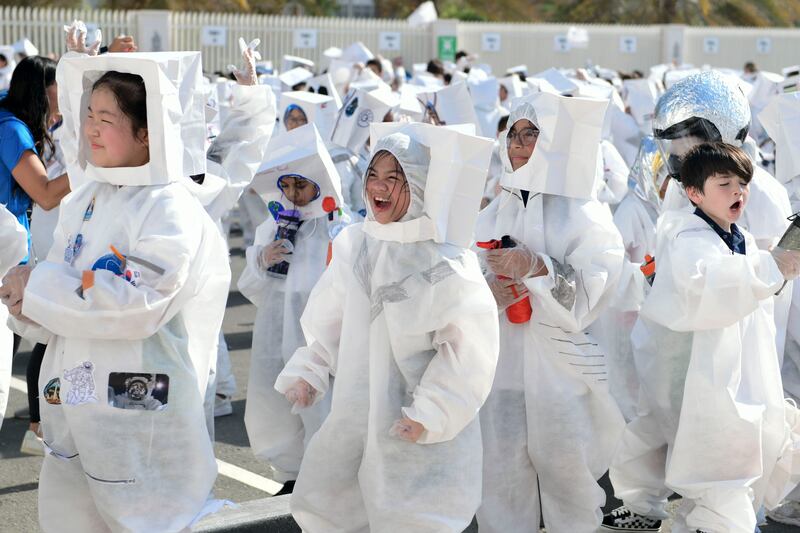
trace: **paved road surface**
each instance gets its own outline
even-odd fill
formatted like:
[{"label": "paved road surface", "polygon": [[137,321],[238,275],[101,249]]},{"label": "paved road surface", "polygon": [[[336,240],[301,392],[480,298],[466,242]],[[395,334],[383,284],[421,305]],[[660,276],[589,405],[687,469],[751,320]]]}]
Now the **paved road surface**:
[{"label": "paved road surface", "polygon": [[[227,466],[222,467],[230,475],[219,475],[215,485],[215,493],[217,497],[239,502],[267,497],[268,493],[254,486],[263,486],[267,482],[268,470],[254,458],[250,451],[243,420],[251,340],[255,308],[236,291],[235,285],[244,263],[241,238],[232,238],[232,266],[234,283],[229,297],[224,326],[224,332],[230,349],[233,368],[238,384],[238,392],[234,399],[234,415],[216,419],[216,437],[215,450],[217,458],[246,472]],[[12,419],[13,413],[27,406],[27,398],[20,390],[12,388],[6,418],[0,431],[0,531],[17,533],[38,531],[37,520],[37,487],[41,458],[19,454],[19,447],[27,426],[27,421]],[[14,381],[18,386],[24,383],[29,347],[24,346],[14,360],[13,375],[21,381]],[[799,532],[800,528],[772,525],[761,529],[765,533],[780,533]],[[613,508],[620,503],[610,499],[607,508]]]}]

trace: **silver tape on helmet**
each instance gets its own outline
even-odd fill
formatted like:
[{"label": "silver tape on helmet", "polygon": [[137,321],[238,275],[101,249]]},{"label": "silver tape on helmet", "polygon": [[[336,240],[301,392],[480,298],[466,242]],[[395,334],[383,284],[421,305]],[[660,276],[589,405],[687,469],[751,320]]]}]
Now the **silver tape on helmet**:
[{"label": "silver tape on helmet", "polygon": [[660,133],[678,124],[694,117],[708,120],[717,128],[723,142],[739,145],[743,142],[751,117],[748,101],[741,89],[724,75],[715,71],[706,71],[688,77],[673,85],[658,101],[653,122],[654,134],[658,138]]}]

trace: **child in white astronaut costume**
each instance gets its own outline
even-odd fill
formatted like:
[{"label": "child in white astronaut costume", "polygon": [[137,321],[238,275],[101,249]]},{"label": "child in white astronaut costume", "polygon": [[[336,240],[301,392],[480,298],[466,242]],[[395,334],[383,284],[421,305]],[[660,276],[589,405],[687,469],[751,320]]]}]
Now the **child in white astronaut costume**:
[{"label": "child in white astronaut costume", "polygon": [[366,221],[346,227],[333,243],[333,259],[312,292],[301,321],[308,344],[293,354],[275,385],[296,407],[306,407],[329,393],[330,376],[335,375],[331,412],[308,446],[291,502],[293,516],[305,532],[391,532],[404,531],[461,532],[468,526],[481,500],[481,437],[477,413],[492,385],[498,345],[496,309],[474,253],[465,248],[470,242],[491,151],[491,141],[424,124],[401,125],[372,124],[373,155],[364,184],[369,213]]},{"label": "child in white astronaut costume", "polygon": [[[246,252],[247,263],[238,283],[241,293],[257,306],[253,338],[245,417],[245,422],[251,447],[256,456],[268,462],[272,470],[272,479],[285,483],[297,479],[305,446],[327,416],[330,405],[329,397],[307,409],[294,412],[281,393],[274,390],[274,384],[285,363],[298,348],[305,345],[300,319],[310,294],[326,267],[331,240],[345,224],[338,210],[344,208],[338,175],[313,123],[289,131],[273,141],[269,159],[263,163],[252,185],[267,200],[274,215],[257,228],[255,242]],[[280,218],[280,212],[298,214],[292,222],[299,225],[290,242],[286,237],[284,219]],[[274,268],[288,260],[288,270]]]},{"label": "child in white astronaut costume", "polygon": [[[261,42],[255,38],[248,47],[240,38],[244,68],[234,72],[238,83],[231,87],[229,101],[219,133],[207,149],[207,171],[203,174],[193,176],[187,186],[200,201],[225,238],[222,219],[236,204],[252,180],[263,159],[275,125],[276,110],[275,97],[270,87],[258,84],[255,69],[255,47]],[[216,363],[213,367],[205,399],[206,416],[210,437],[214,440],[214,416],[224,416],[232,413],[231,397],[236,393],[236,381],[231,369],[230,356],[222,331],[220,330]]]},{"label": "child in white astronaut costume", "polygon": [[634,418],[638,401],[639,387],[634,364],[630,335],[638,315],[638,311],[649,287],[646,278],[654,267],[656,223],[661,209],[661,189],[666,173],[655,142],[652,137],[644,137],[640,145],[639,152],[631,169],[629,190],[614,212],[613,221],[620,233],[625,250],[625,264],[617,291],[607,311],[598,319],[596,331],[603,346],[608,350],[609,374],[609,387],[627,422]]},{"label": "child in white astronaut costume", "polygon": [[[602,120],[607,102],[539,93],[517,102],[508,121],[509,128],[501,137],[505,170],[502,193],[480,214],[476,232],[479,242],[510,236],[516,247],[488,251],[489,278],[500,315],[501,347],[497,373],[490,396],[481,411],[484,452],[484,478],[483,501],[477,517],[481,532],[528,532],[538,530],[541,514],[550,533],[593,533],[600,524],[605,495],[597,480],[605,473],[625,422],[607,387],[606,356],[591,335],[584,332],[608,304],[622,270],[624,255],[621,240],[607,208],[593,197]],[[531,318],[512,324],[512,315],[501,311],[528,298]],[[585,154],[567,156],[568,145],[587,146]]]},{"label": "child in white astronaut costume", "polygon": [[[774,97],[759,115],[761,124],[775,144],[775,177],[788,191],[793,213],[800,211],[800,160],[795,153],[800,143],[800,130],[797,123],[798,111],[800,111],[800,93],[789,93]],[[785,395],[800,402],[800,284],[794,283],[784,352],[780,353],[782,381]],[[800,525],[800,487],[788,496],[784,504],[768,513],[769,518],[783,524]]]},{"label": "child in white astronaut costume", "polygon": [[[28,253],[27,238],[27,233],[14,217],[4,206],[0,205],[0,274],[4,275],[13,267],[25,258]],[[7,404],[12,366],[13,335],[6,325],[6,320],[8,316],[8,310],[4,307],[0,307],[0,425],[1,427]]]},{"label": "child in white astronaut costume", "polygon": [[659,531],[668,497],[673,490],[685,499],[672,530],[678,532],[751,533],[756,527],[755,509],[759,508],[771,483],[771,475],[787,443],[787,430],[775,344],[773,297],[786,279],[795,279],[800,271],[800,254],[776,248],[771,253],[759,250],[753,237],[735,225],[747,204],[753,167],[745,152],[730,145],[717,143],[697,145],[684,158],[680,174],[688,196],[697,210],[667,210],[658,221],[656,254],[657,268],[654,284],[642,307],[632,336],[636,366],[641,385],[641,398],[636,417],[628,426],[610,471],[616,494],[626,505],[606,515],[603,526],[612,531]]},{"label": "child in white astronaut costume", "polygon": [[[200,89],[201,65],[199,52],[146,54],[111,54],[95,57],[66,55],[58,65],[60,107],[67,133],[61,141],[70,175],[85,174],[84,183],[63,202],[49,257],[32,269],[18,267],[6,277],[17,301],[11,309],[17,329],[49,344],[40,373],[40,389],[59,392],[43,395],[41,406],[44,440],[48,450],[39,479],[39,521],[44,532],[153,531],[181,531],[203,512],[217,472],[203,414],[203,395],[215,353],[230,280],[226,246],[213,222],[185,185],[188,176],[205,172],[203,100]],[[109,393],[113,383],[132,375],[156,375],[163,387],[159,394],[166,408],[159,410],[129,410],[113,406]]]}]

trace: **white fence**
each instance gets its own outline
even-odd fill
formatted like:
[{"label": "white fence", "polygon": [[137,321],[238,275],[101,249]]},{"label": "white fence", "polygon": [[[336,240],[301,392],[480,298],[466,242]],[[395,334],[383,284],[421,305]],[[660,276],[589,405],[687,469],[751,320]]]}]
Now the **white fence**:
[{"label": "white fence", "polygon": [[64,50],[65,33],[62,27],[75,19],[83,20],[89,24],[95,24],[101,28],[106,38],[123,33],[134,34],[136,26],[136,12],[125,11],[68,9],[56,8],[0,7],[0,44],[10,44],[24,37],[30,39],[39,49],[41,54],[45,55],[49,54],[60,55]]},{"label": "white fence", "polygon": [[[432,56],[430,29],[413,29],[404,21],[377,19],[320,18],[230,14],[196,13],[183,12],[171,14],[172,48],[179,50],[202,49],[206,69],[218,70],[230,63],[238,61],[238,38],[242,36],[249,40],[257,37],[261,39],[260,50],[265,59],[271,59],[280,69],[280,58],[287,54],[308,58],[320,65],[324,58],[322,52],[332,46],[342,48],[359,39],[371,50],[390,58],[402,55],[407,64],[429,60]],[[216,35],[219,44],[210,45],[212,35]],[[204,27],[206,32],[205,46],[203,37]]]},{"label": "white fence", "polygon": [[358,39],[372,50],[389,58],[402,56],[407,67],[414,63],[424,62],[438,54],[440,36],[456,37],[456,48],[476,53],[499,74],[514,65],[526,64],[532,73],[552,66],[581,67],[589,62],[620,70],[645,69],[654,64],[676,60],[699,65],[740,68],[746,61],[755,61],[762,69],[778,71],[784,66],[800,63],[800,29],[687,27],[678,25],[642,26],[582,25],[588,36],[588,46],[574,47],[567,39],[568,25],[516,23],[468,23],[442,19],[425,28],[412,28],[402,20],[293,17],[240,14],[154,11],[125,11],[0,7],[0,43],[10,43],[26,36],[39,47],[41,53],[59,55],[63,50],[63,25],[76,18],[101,27],[106,38],[123,33],[135,35],[141,50],[202,50],[206,72],[220,70],[238,61],[238,37],[261,38],[261,54],[280,68],[280,58],[286,54],[303,56],[324,65],[323,51],[330,46],[342,47]]}]

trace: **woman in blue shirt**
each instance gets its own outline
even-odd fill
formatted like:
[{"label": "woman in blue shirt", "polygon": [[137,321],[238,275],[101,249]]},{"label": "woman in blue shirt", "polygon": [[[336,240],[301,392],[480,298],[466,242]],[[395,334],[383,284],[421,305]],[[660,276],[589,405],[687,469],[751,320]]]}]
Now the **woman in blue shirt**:
[{"label": "woman in blue shirt", "polygon": [[[40,56],[29,56],[20,62],[14,70],[7,95],[0,100],[0,202],[13,214],[28,233],[28,249],[30,253],[30,233],[28,213],[33,201],[46,210],[56,207],[69,190],[67,174],[48,182],[46,166],[43,161],[44,153],[52,153],[54,148],[48,129],[60,120],[55,77],[56,61]],[[39,370],[46,346],[38,343],[32,352],[27,368],[28,396],[30,415],[30,427],[28,433],[39,434],[38,384]],[[14,353],[20,339],[15,334]],[[26,441],[36,437],[26,434]]]},{"label": "woman in blue shirt", "polygon": [[58,120],[57,86],[55,80],[56,61],[40,56],[29,56],[19,63],[13,73],[8,93],[0,102],[0,204],[4,204],[29,232],[27,212],[33,201],[46,210],[56,207],[69,191],[69,182],[66,174],[49,182],[41,154],[53,149],[53,142],[47,129]]}]

